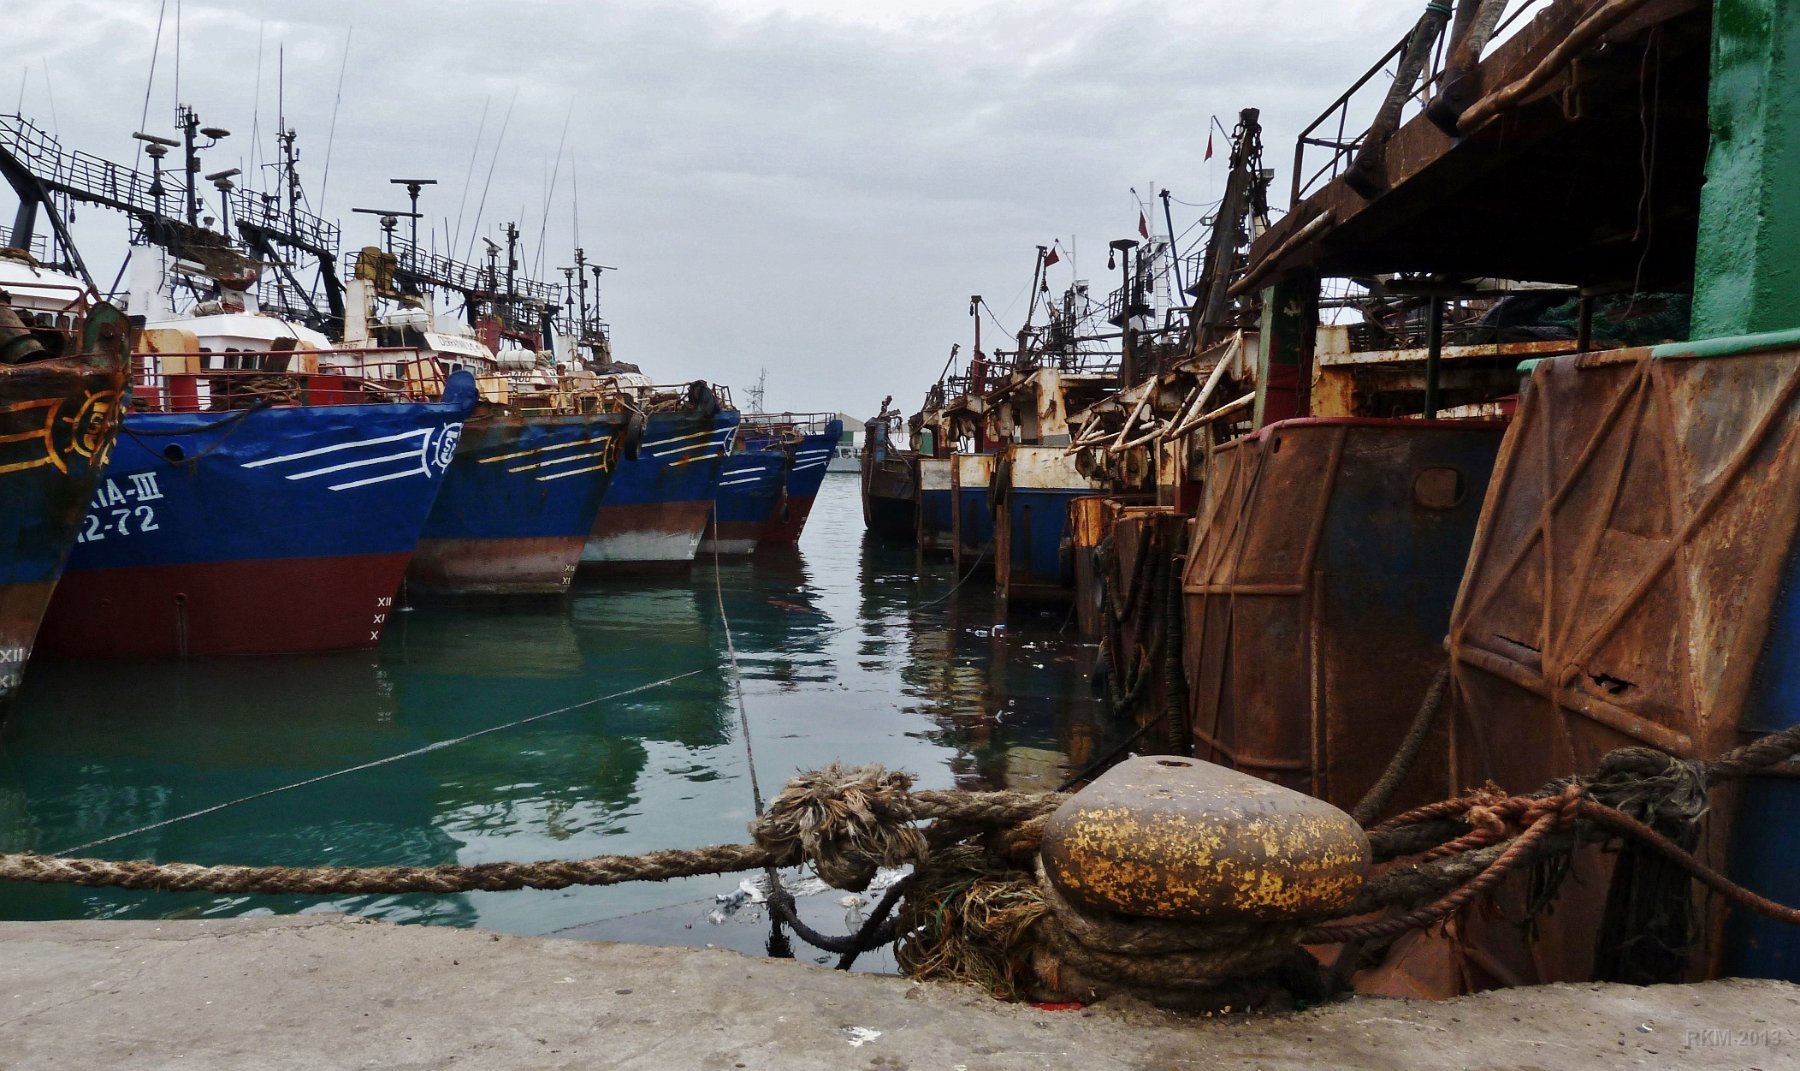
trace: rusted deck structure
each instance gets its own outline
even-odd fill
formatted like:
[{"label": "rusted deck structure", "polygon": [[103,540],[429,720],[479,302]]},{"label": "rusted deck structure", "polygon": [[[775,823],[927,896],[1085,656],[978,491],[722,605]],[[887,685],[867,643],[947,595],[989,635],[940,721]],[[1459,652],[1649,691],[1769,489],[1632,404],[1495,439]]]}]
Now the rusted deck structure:
[{"label": "rusted deck structure", "polygon": [[[1800,13],[1775,0],[1559,0],[1495,39],[1505,0],[1464,0],[1453,10],[1438,4],[1369,74],[1393,67],[1400,75],[1368,131],[1345,133],[1354,86],[1299,140],[1292,211],[1258,240],[1240,291],[1263,289],[1266,303],[1259,423],[1316,411],[1315,389],[1332,381],[1316,332],[1321,279],[1349,279],[1431,298],[1424,412],[1469,399],[1444,395],[1441,301],[1515,281],[1566,286],[1580,303],[1573,345],[1548,344],[1534,362],[1491,482],[1448,632],[1452,700],[1446,765],[1420,776],[1447,778],[1451,790],[1531,790],[1552,777],[1591,772],[1603,753],[1629,744],[1697,758],[1794,722],[1792,665],[1800,631],[1789,624],[1799,475],[1800,281],[1791,260],[1800,232],[1800,89],[1791,59]],[[1578,853],[1550,913],[1523,881],[1506,888],[1498,912],[1470,920],[1451,940],[1409,937],[1365,984],[1372,991],[1439,993],[1484,985],[1592,977],[1648,982],[1728,972],[1800,977],[1800,942],[1709,905],[1691,915],[1685,882],[1654,884],[1596,849]],[[1712,795],[1707,813],[1669,827],[1767,897],[1800,899],[1800,870],[1767,837],[1800,810],[1800,784],[1785,770]],[[1607,300],[1651,324],[1650,346],[1600,351]],[[1440,34],[1442,70],[1426,70]]]}]

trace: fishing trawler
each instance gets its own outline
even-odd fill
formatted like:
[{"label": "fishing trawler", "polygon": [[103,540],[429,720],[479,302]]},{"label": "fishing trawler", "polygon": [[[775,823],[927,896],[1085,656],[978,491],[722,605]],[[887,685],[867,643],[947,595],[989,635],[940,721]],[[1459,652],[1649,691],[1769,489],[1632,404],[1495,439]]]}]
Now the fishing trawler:
[{"label": "fishing trawler", "polygon": [[26,252],[32,236],[16,227],[11,240],[24,243],[0,252],[0,497],[7,505],[0,513],[0,711],[18,690],[45,611],[83,521],[83,514],[116,437],[129,364],[129,327],[123,315],[76,277],[42,267]]},{"label": "fishing trawler", "polygon": [[[72,151],[21,117],[0,118],[0,160],[29,217],[41,212],[63,236],[59,198],[91,203],[124,213],[135,233],[128,262],[131,316],[144,318],[133,360],[130,405],[43,623],[39,642],[46,654],[135,657],[270,653],[364,647],[378,642],[411,553],[476,399],[473,379],[409,352],[333,350],[324,332],[262,309],[258,285],[270,263],[250,254],[283,248],[315,259],[330,315],[342,316],[342,296],[332,283],[338,230],[294,205],[248,197],[225,172],[210,177],[221,198],[216,221],[199,197],[199,149],[228,136],[182,108],[179,140],[145,135],[150,174]],[[167,184],[160,161],[170,148],[186,148],[183,177]],[[279,289],[308,295],[283,257]],[[80,276],[86,267],[71,249]]]},{"label": "fishing trawler", "polygon": [[753,553],[778,506],[790,465],[789,457],[781,449],[737,449],[727,456],[722,467],[712,511],[698,549],[700,555],[740,556]]},{"label": "fishing trawler", "polygon": [[836,414],[822,413],[753,414],[744,415],[739,441],[751,449],[779,449],[786,457],[785,478],[777,504],[761,533],[760,544],[767,546],[796,544],[800,539],[829,466],[843,436],[843,421]]},{"label": "fishing trawler", "polygon": [[691,566],[712,511],[723,466],[741,417],[730,404],[728,389],[698,381],[682,386],[655,385],[633,366],[612,364],[609,353],[597,370],[604,390],[615,395],[642,414],[643,430],[636,449],[624,452],[589,533],[581,557],[581,568],[592,571],[679,571]]},{"label": "fishing trawler", "polygon": [[918,483],[918,454],[905,445],[905,427],[900,411],[894,409],[890,397],[884,398],[880,412],[865,423],[863,446],[860,459],[862,508],[866,527],[877,537],[898,542],[910,542],[915,539],[918,514],[916,491]]},{"label": "fishing trawler", "polygon": [[[345,344],[364,348],[410,347],[446,368],[471,372],[480,394],[406,573],[410,592],[442,595],[557,594],[567,590],[628,438],[642,429],[642,417],[599,390],[598,376],[570,361],[553,323],[561,297],[553,287],[516,276],[518,228],[507,225],[506,269],[499,269],[497,247],[484,268],[427,252],[394,234],[397,216],[383,215],[386,248],[367,247],[358,254],[349,293]],[[466,319],[452,321],[433,306],[433,290],[461,296]],[[592,331],[583,273],[577,331]],[[375,314],[378,298],[387,311]]]}]

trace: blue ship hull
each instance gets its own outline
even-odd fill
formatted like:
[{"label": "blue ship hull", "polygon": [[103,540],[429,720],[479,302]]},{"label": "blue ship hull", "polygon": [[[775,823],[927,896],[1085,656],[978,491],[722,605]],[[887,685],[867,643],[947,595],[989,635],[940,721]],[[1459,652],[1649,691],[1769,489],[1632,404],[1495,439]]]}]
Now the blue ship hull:
[{"label": "blue ship hull", "polygon": [[723,464],[714,503],[713,515],[699,548],[700,554],[742,555],[753,553],[776,508],[784,488],[789,467],[789,457],[785,451],[775,450],[732,454]]},{"label": "blue ship hull", "polygon": [[[1800,904],[1800,859],[1782,831],[1795,829],[1800,821],[1800,781],[1793,776],[1797,764],[1790,759],[1782,775],[1746,778],[1736,821],[1730,876],[1742,885],[1781,904]],[[1800,554],[1790,552],[1774,617],[1740,725],[1745,739],[1788,729],[1800,722],[1800,599],[1795,596],[1795,584],[1800,581]],[[1745,910],[1733,911],[1726,928],[1725,965],[1727,975],[1800,981],[1800,936],[1794,928]]]},{"label": "blue ship hull", "polygon": [[127,416],[43,625],[43,649],[64,656],[137,657],[274,653],[368,647],[378,641],[406,567],[476,399],[472,377],[456,373],[442,402],[273,407],[224,413],[132,413]]},{"label": "blue ship hull", "polygon": [[806,435],[792,450],[792,464],[788,467],[784,492],[761,537],[761,545],[797,544],[803,531],[832,458],[842,439],[843,426],[841,420],[830,420],[824,432]]},{"label": "blue ship hull", "polygon": [[919,533],[918,544],[924,550],[945,553],[952,553],[954,536],[953,495],[952,490],[932,488],[921,491],[918,514]]},{"label": "blue ship hull", "polygon": [[994,526],[989,504],[990,495],[986,487],[958,488],[955,492],[953,528],[957,542],[956,551],[958,559],[986,556],[991,560]]},{"label": "blue ship hull", "polygon": [[736,411],[724,410],[709,414],[693,411],[649,414],[636,457],[623,457],[607,490],[581,556],[582,567],[624,569],[681,569],[691,564],[710,514],[722,463],[741,417]]},{"label": "blue ship hull", "polygon": [[479,416],[466,423],[461,441],[424,529],[407,574],[410,590],[436,594],[540,594],[566,591],[576,571],[582,551],[618,465],[627,418],[620,414],[539,416]]},{"label": "blue ship hull", "polygon": [[1065,601],[1072,597],[1073,564],[1063,548],[1068,531],[1068,504],[1075,498],[1094,494],[1090,488],[1011,488],[1005,491],[1002,522],[996,532],[997,568],[1003,572],[1002,588],[1009,599]]}]

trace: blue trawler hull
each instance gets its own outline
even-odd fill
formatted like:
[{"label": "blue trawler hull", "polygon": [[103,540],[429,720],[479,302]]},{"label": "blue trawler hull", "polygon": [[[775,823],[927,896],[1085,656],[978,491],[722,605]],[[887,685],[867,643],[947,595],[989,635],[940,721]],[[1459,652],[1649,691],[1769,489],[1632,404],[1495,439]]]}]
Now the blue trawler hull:
[{"label": "blue trawler hull", "polygon": [[699,548],[700,554],[743,555],[753,553],[776,508],[784,488],[789,467],[789,458],[785,451],[774,450],[732,454],[723,464],[714,503],[713,515]]},{"label": "blue trawler hull", "polygon": [[368,647],[378,642],[408,563],[476,398],[472,377],[457,372],[441,402],[280,406],[215,413],[131,413],[95,491],[66,571],[46,615],[40,641],[45,651],[66,656],[133,657],[275,653]]},{"label": "blue trawler hull", "polygon": [[445,595],[559,593],[569,587],[602,501],[618,467],[627,424],[623,414],[478,416],[466,423],[458,449],[425,526],[407,574],[410,590]]},{"label": "blue trawler hull", "polygon": [[712,413],[691,410],[649,414],[636,457],[623,457],[603,499],[580,559],[582,567],[604,569],[684,569],[692,562],[711,511],[721,467],[740,419],[738,412],[723,409]]},{"label": "blue trawler hull", "polygon": [[785,489],[760,538],[760,546],[793,545],[800,539],[832,459],[842,440],[843,432],[842,420],[829,420],[823,431],[804,435],[792,449],[792,462],[787,469]]}]

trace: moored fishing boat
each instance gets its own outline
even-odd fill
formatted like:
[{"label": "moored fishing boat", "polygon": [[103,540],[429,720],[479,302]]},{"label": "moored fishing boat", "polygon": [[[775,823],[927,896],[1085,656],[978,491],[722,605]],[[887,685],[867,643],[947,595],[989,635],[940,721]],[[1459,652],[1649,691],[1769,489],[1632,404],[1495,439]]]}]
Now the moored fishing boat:
[{"label": "moored fishing boat", "polygon": [[[277,246],[317,261],[330,312],[307,305],[316,325],[343,317],[341,288],[332,273],[338,229],[295,206],[249,198],[224,171],[209,177],[220,193],[220,220],[202,214],[198,138],[225,138],[184,106],[179,113],[180,140],[144,136],[149,174],[64,149],[54,138],[16,116],[0,121],[0,162],[23,207],[12,240],[28,246],[36,216],[48,218],[57,243],[84,279],[87,273],[60,214],[70,199],[96,204],[127,216],[136,236],[128,261],[131,315],[144,323],[133,362],[130,406],[45,617],[39,643],[46,653],[93,656],[248,654],[367,647],[378,641],[418,535],[475,399],[474,382],[410,351],[333,351],[322,331],[260,308],[264,269],[279,269],[283,297],[309,294]],[[185,145],[185,179],[173,206],[161,163],[168,149]]]},{"label": "moored fishing boat", "polygon": [[754,552],[779,503],[790,462],[784,450],[740,450],[730,454],[722,465],[712,513],[698,548],[698,554],[745,555]]},{"label": "moored fishing boat", "polygon": [[911,542],[916,536],[917,512],[918,454],[905,448],[899,411],[891,409],[892,397],[884,399],[880,413],[865,423],[864,444],[861,453],[861,493],[865,526],[879,538],[900,542]]},{"label": "moored fishing boat", "polygon": [[[348,284],[347,343],[372,347],[412,343],[419,355],[474,374],[479,396],[407,570],[408,591],[436,595],[553,594],[567,590],[630,431],[643,423],[628,409],[608,405],[594,374],[548,352],[545,322],[555,296],[552,288],[427,253],[391,234],[387,251],[371,247],[359,252],[355,276]],[[429,295],[436,289],[461,295],[470,323],[443,323]],[[377,298],[389,307],[383,316],[374,313]]]},{"label": "moored fishing boat", "polygon": [[193,350],[185,353],[140,352],[132,408],[95,492],[69,564],[46,615],[41,641],[45,651],[65,656],[138,657],[279,653],[373,646],[392,612],[395,595],[475,398],[473,377],[452,374],[437,401],[398,380],[346,363],[320,368],[316,352],[278,352],[234,357],[239,369],[216,368],[220,355]]},{"label": "moored fishing boat", "polygon": [[628,373],[610,377],[611,388],[642,409],[645,428],[637,448],[623,455],[589,533],[580,561],[583,569],[607,571],[673,571],[690,567],[711,512],[723,462],[741,417],[716,388],[700,380],[681,388],[650,386],[640,374]]},{"label": "moored fishing boat", "polygon": [[792,545],[797,543],[804,530],[823,480],[843,438],[843,420],[835,414],[784,414],[746,414],[739,439],[750,447],[762,442],[779,443],[789,458],[781,495],[760,536],[760,545]]},{"label": "moored fishing boat", "polygon": [[0,500],[6,504],[0,511],[0,710],[6,705],[19,686],[47,606],[80,527],[84,510],[116,436],[129,360],[129,328],[121,312],[99,300],[79,279],[42,269],[22,255],[0,256]]}]

